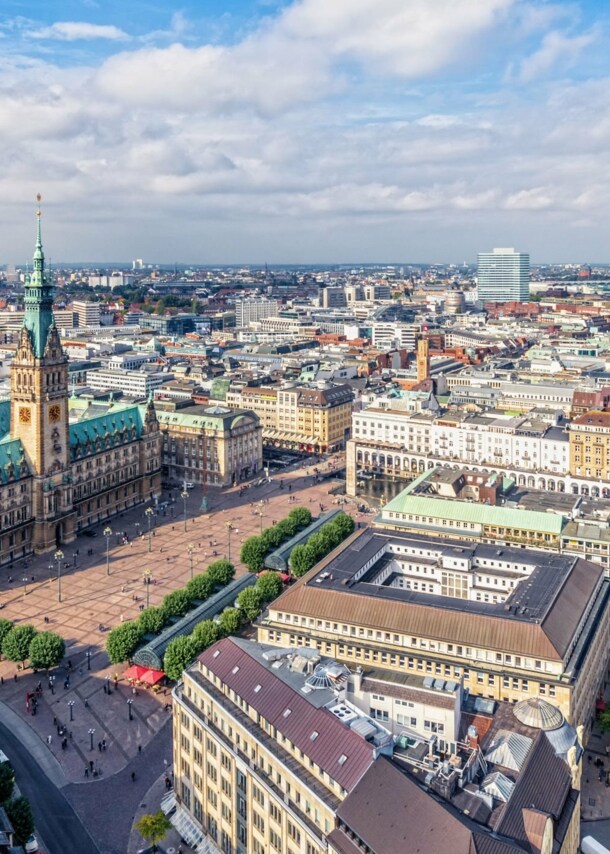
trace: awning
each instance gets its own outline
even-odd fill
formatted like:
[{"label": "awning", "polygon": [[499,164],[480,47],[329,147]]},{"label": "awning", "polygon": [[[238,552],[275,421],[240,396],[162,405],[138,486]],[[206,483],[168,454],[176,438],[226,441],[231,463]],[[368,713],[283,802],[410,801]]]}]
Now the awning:
[{"label": "awning", "polygon": [[140,681],[144,684],[153,685],[157,684],[165,676],[164,672],[159,670],[149,669],[140,677]]},{"label": "awning", "polygon": [[175,813],[169,819],[178,832],[181,838],[191,847],[198,851],[198,846],[202,845],[208,841],[204,833],[194,820],[183,807],[179,804],[176,809]]},{"label": "awning", "polygon": [[132,665],[122,674],[125,679],[141,680],[143,675],[148,672],[149,668],[139,665]]}]

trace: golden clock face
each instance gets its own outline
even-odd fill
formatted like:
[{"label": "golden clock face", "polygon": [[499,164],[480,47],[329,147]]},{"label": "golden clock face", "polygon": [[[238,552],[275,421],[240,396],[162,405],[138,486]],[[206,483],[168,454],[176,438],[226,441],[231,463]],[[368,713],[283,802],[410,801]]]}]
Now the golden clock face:
[{"label": "golden clock face", "polygon": [[61,414],[61,410],[59,404],[54,404],[49,407],[49,420],[52,422],[56,422],[60,420]]},{"label": "golden clock face", "polygon": [[31,420],[31,413],[29,407],[20,407],[19,412],[19,419],[20,423],[25,424],[29,424]]}]

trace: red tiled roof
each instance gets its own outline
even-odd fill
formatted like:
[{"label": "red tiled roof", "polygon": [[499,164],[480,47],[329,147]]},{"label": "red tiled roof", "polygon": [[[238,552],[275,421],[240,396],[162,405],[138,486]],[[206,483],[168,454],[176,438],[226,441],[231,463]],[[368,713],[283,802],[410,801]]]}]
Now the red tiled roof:
[{"label": "red tiled roof", "polygon": [[[199,661],[257,712],[334,780],[347,791],[351,791],[374,760],[374,747],[343,723],[325,708],[317,708],[230,638],[225,638],[211,646],[199,657]],[[312,742],[311,737],[314,730],[319,735]],[[345,761],[339,762],[342,756],[346,757]],[[260,690],[254,690],[260,684]],[[287,708],[291,712],[285,715]]]}]

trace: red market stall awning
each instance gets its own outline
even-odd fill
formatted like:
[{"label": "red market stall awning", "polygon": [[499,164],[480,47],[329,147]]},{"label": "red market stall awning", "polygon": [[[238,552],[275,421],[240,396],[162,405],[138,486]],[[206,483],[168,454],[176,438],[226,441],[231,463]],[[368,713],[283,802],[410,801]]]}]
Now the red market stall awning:
[{"label": "red market stall awning", "polygon": [[132,665],[123,673],[123,677],[128,680],[141,680],[143,675],[148,672],[149,668],[139,665]]},{"label": "red market stall awning", "polygon": [[140,677],[140,682],[144,684],[153,685],[157,684],[165,676],[164,672],[159,670],[149,669]]}]

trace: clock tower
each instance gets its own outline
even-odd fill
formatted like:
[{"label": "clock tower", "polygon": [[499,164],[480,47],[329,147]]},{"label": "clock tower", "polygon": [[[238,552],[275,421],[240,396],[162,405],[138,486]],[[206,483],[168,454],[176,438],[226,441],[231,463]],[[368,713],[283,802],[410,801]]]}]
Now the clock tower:
[{"label": "clock tower", "polygon": [[51,549],[74,538],[75,515],[73,511],[68,418],[68,361],[62,347],[52,310],[53,284],[45,270],[41,233],[41,210],[37,209],[37,236],[33,262],[33,271],[25,285],[25,318],[15,356],[11,366],[11,434],[20,439],[33,476],[34,551],[40,552]]}]

